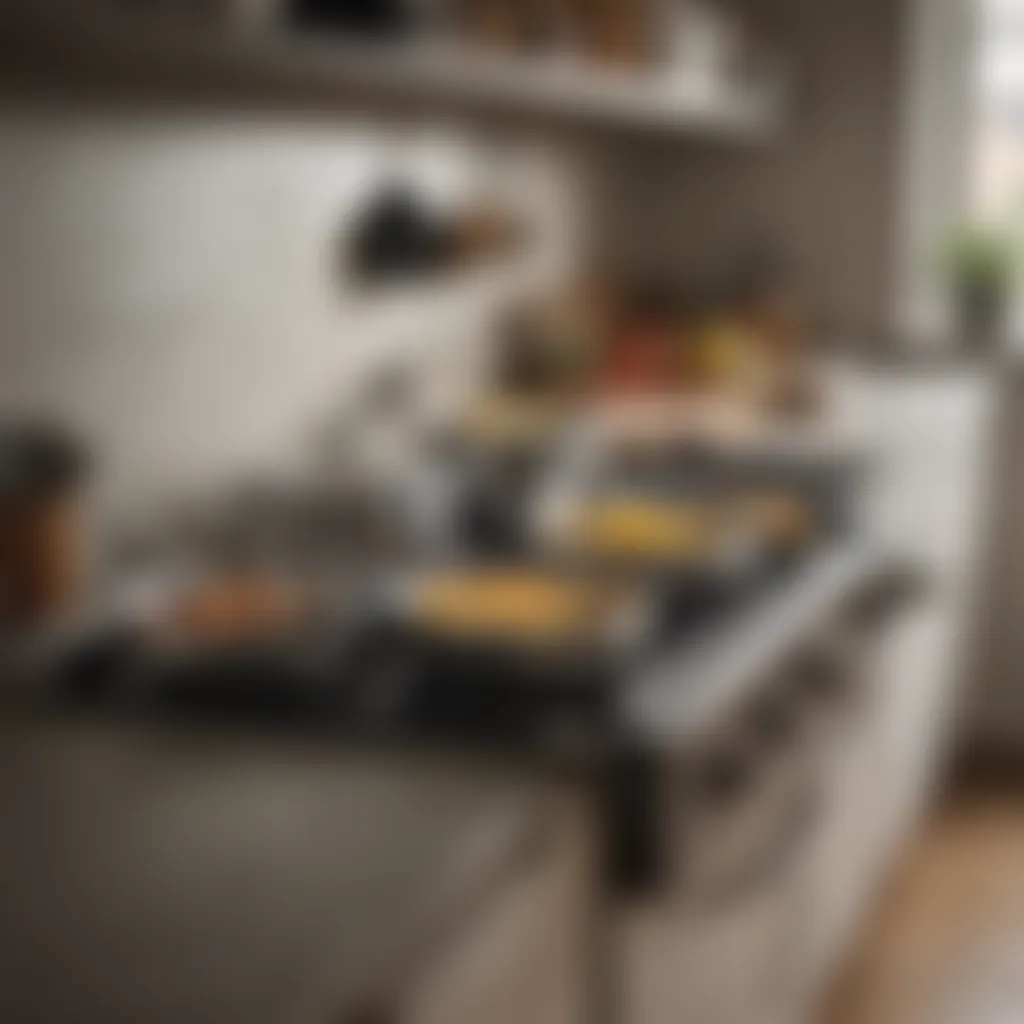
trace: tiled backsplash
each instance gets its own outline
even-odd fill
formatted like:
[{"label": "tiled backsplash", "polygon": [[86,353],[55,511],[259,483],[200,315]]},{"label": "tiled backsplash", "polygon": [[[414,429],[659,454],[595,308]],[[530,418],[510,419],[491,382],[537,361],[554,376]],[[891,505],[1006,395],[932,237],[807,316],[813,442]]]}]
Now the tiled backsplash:
[{"label": "tiled backsplash", "polygon": [[[373,366],[408,358],[423,367],[423,385],[457,389],[472,375],[501,296],[560,273],[575,259],[580,188],[568,164],[540,146],[495,154],[441,129],[386,134],[354,123],[277,121],[247,117],[20,112],[2,115],[0,168],[0,300],[4,324],[0,342],[0,413],[41,411],[70,422],[91,440],[102,457],[100,494],[105,508],[115,509],[253,469],[289,464],[303,454],[318,417],[328,414]],[[337,272],[337,237],[370,188],[395,169],[443,199],[471,191],[483,170],[496,171],[528,211],[534,226],[528,266],[432,287],[419,286],[395,300],[357,293]]]}]

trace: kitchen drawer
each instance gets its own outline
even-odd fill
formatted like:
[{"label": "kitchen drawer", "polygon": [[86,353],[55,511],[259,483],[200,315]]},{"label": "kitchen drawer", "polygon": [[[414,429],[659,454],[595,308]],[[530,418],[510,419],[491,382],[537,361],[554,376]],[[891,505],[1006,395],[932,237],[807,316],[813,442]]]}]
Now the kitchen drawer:
[{"label": "kitchen drawer", "polygon": [[[819,907],[834,891],[819,884],[822,855],[833,867],[838,853],[850,864],[850,874],[861,870],[860,855],[846,826],[859,827],[859,816],[848,801],[863,792],[862,780],[871,763],[870,738],[875,700],[865,677],[871,663],[872,644],[858,632],[838,625],[818,638],[818,645],[769,688],[796,701],[798,728],[781,745],[774,762],[762,765],[749,799],[750,819],[742,807],[734,816],[738,834],[745,834],[748,870],[740,874],[740,885],[704,891],[702,873],[693,869],[729,852],[730,844],[721,842],[697,814],[680,814],[673,847],[674,886],[651,903],[624,916],[620,926],[628,1024],[793,1024],[806,1018],[822,964],[815,945],[842,910]],[[765,729],[771,722],[753,717]],[[853,887],[843,884],[841,898]]]},{"label": "kitchen drawer", "polygon": [[386,1011],[371,1018],[390,1024],[561,1024],[582,1024],[586,1019],[590,939],[593,933],[593,855],[585,824],[578,815],[562,827],[509,880],[504,892],[488,903],[430,957]]},{"label": "kitchen drawer", "polygon": [[926,607],[891,625],[881,635],[866,638],[866,649],[860,663],[859,702],[844,731],[837,734],[825,762],[826,811],[807,872],[813,908],[806,921],[808,957],[806,985],[808,1000],[818,999],[872,905],[872,898],[908,834],[926,806],[946,742],[949,712],[948,653],[943,643],[943,623]]},{"label": "kitchen drawer", "polygon": [[700,908],[666,900],[653,907],[633,909],[621,919],[618,935],[623,976],[624,1018],[629,1024],[746,1024],[793,1024],[799,1006],[795,997],[803,959],[802,930],[808,909],[804,893],[802,856],[794,856],[764,879],[764,883],[727,905]]},{"label": "kitchen drawer", "polygon": [[[808,783],[813,761],[767,771],[746,806],[722,813],[733,819],[712,830],[699,816],[680,818],[672,852],[671,880],[667,888],[623,913],[618,925],[627,1024],[776,1024],[794,1024],[804,956],[802,945],[810,891],[806,883],[806,868],[818,828],[819,806],[814,785]],[[715,872],[715,853],[720,851],[725,871]]]}]

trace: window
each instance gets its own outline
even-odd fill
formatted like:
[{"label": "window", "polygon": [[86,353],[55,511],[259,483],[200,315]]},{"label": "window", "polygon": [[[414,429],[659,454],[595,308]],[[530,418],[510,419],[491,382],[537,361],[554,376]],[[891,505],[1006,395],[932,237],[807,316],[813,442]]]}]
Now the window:
[{"label": "window", "polygon": [[[902,339],[927,346],[950,338],[951,310],[938,269],[939,255],[954,232],[973,221],[984,221],[1011,228],[1018,236],[1024,249],[1024,0],[909,0],[904,169],[899,210],[900,279],[896,291],[896,323]],[[1024,327],[1024,315],[1015,319]],[[1024,330],[1015,333],[1024,341]]]},{"label": "window", "polygon": [[1024,234],[1024,0],[983,0],[983,14],[979,36],[978,89],[970,203],[972,211],[981,219],[1006,226]]}]

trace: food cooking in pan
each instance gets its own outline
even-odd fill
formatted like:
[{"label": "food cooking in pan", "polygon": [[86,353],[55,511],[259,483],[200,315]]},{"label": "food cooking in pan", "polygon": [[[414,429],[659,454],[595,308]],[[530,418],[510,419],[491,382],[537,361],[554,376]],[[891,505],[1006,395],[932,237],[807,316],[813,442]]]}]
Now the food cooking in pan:
[{"label": "food cooking in pan", "polygon": [[475,403],[465,410],[455,425],[455,434],[467,443],[489,446],[529,446],[546,443],[555,435],[564,422],[564,412],[552,403],[504,395],[491,395]]},{"label": "food cooking in pan", "polygon": [[578,511],[568,527],[567,538],[569,545],[583,554],[609,560],[641,558],[678,562],[701,560],[710,554],[715,541],[715,531],[712,510],[695,503],[675,502],[636,497],[610,497],[595,500]]},{"label": "food cooking in pan", "polygon": [[224,642],[283,633],[299,626],[307,620],[312,610],[310,596],[301,588],[287,581],[270,577],[248,576],[234,576],[208,580],[188,589],[171,603],[163,623],[166,632],[179,638],[197,642]]},{"label": "food cooking in pan", "polygon": [[738,506],[741,519],[753,535],[772,551],[784,553],[795,553],[807,547],[814,539],[817,532],[817,518],[810,502],[797,492],[781,489],[757,491],[743,496]]},{"label": "food cooking in pan", "polygon": [[414,598],[413,617],[420,627],[443,636],[476,640],[481,639],[517,642],[550,642],[579,637],[601,626],[615,605],[615,595],[609,588],[543,571],[526,568],[472,568],[437,572],[420,581]]}]

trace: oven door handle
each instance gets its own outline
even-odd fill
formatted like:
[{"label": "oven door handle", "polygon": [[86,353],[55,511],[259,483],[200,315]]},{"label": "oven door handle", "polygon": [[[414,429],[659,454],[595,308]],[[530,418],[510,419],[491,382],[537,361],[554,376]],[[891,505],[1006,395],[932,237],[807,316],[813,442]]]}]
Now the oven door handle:
[{"label": "oven door handle", "polygon": [[885,626],[901,614],[918,606],[934,592],[934,580],[925,567],[913,560],[905,558],[897,558],[882,572],[853,600],[849,610],[853,623],[863,631],[868,631]]}]

